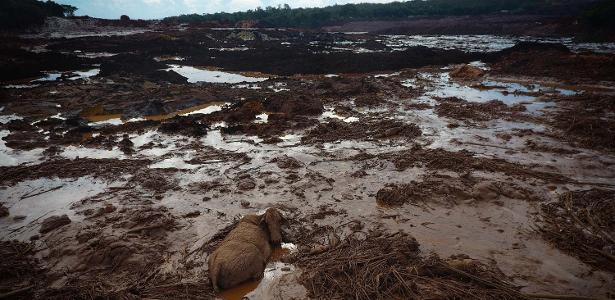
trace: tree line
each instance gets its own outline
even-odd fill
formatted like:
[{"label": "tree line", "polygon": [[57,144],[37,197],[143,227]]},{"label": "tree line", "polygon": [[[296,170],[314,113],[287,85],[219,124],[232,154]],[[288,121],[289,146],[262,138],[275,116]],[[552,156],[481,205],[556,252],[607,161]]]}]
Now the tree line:
[{"label": "tree line", "polygon": [[[476,15],[494,13],[522,14],[565,15],[573,15],[591,8],[595,1],[589,0],[425,0],[414,0],[416,1],[396,2],[380,4],[368,3],[337,5],[320,8],[291,8],[288,4],[275,7],[268,7],[233,13],[193,14],[167,18],[165,20],[185,23],[198,22],[209,22],[234,23],[245,20],[251,20],[259,22],[261,26],[276,27],[317,27],[351,21],[368,20],[401,20],[419,16],[443,16]],[[604,1],[613,4],[613,0]]]},{"label": "tree line", "polygon": [[69,5],[62,5],[52,1],[22,0],[0,0],[0,29],[21,29],[37,25],[42,25],[47,17],[63,17],[72,16],[77,9],[76,7]]}]

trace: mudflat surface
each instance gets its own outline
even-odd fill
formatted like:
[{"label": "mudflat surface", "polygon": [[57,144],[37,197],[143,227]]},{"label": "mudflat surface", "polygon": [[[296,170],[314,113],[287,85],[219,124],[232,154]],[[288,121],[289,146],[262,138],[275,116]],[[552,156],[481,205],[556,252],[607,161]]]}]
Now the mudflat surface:
[{"label": "mudflat surface", "polygon": [[[614,297],[615,173],[615,58],[611,44],[577,44],[567,39],[553,40],[563,44],[538,44],[515,38],[491,36],[401,36],[269,30],[159,28],[121,36],[84,36],[76,38],[14,37],[2,45],[2,87],[0,91],[0,228],[2,261],[1,293],[17,291],[16,297],[37,298],[123,297],[128,298],[192,298],[259,299],[354,298],[482,298],[517,299],[533,294],[561,294],[603,298]],[[210,287],[206,263],[208,255],[242,215],[264,212],[267,207],[277,207],[286,217],[282,248],[276,250],[261,282],[251,282],[216,295]]]}]

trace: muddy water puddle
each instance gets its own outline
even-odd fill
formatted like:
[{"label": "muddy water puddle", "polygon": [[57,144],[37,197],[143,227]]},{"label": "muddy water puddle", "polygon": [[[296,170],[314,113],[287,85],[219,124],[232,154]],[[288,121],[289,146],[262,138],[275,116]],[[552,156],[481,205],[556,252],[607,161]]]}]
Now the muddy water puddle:
[{"label": "muddy water puddle", "polygon": [[453,50],[459,50],[469,52],[493,52],[512,47],[519,42],[561,43],[570,49],[575,52],[591,51],[601,53],[615,53],[615,43],[579,43],[574,41],[573,38],[540,38],[528,36],[517,37],[488,35],[382,35],[379,40],[392,49],[397,51],[401,51],[414,46],[427,46],[425,47]]},{"label": "muddy water puddle", "polygon": [[[449,73],[445,72],[440,74],[420,73],[417,80],[425,81],[431,86],[431,90],[424,94],[427,96],[445,98],[450,97],[454,97],[473,102],[485,102],[493,100],[501,101],[508,105],[531,103],[533,105],[527,108],[532,112],[539,110],[549,105],[553,106],[553,104],[544,102],[537,103],[538,98],[537,94],[556,95],[565,95],[567,96],[577,94],[574,90],[545,88],[538,85],[534,85],[529,87],[518,83],[500,82],[493,80],[486,80],[482,81],[477,85],[465,85],[452,80]],[[402,82],[409,86],[416,85],[415,81],[409,80]]]},{"label": "muddy water puddle", "polygon": [[42,77],[38,79],[33,80],[32,82],[50,82],[60,80],[68,80],[72,81],[84,79],[88,79],[97,75],[100,73],[100,69],[96,68],[80,71],[56,72],[48,72]]},{"label": "muddy water puddle", "polygon": [[45,178],[25,181],[4,189],[0,189],[0,198],[9,209],[10,217],[0,219],[0,229],[4,237],[26,241],[32,236],[37,234],[42,220],[49,216],[66,214],[73,221],[78,221],[84,218],[76,214],[70,207],[81,200],[101,193],[110,187],[119,185],[113,183],[109,183],[89,177],[83,177],[76,179]]},{"label": "muddy water puddle", "polygon": [[226,83],[230,84],[250,82],[259,82],[267,80],[267,77],[255,77],[215,70],[210,70],[203,68],[189,66],[171,65],[168,70],[174,71],[183,76],[188,78],[188,82],[193,83],[203,82],[210,83]]},{"label": "muddy water puddle", "polygon": [[266,299],[268,294],[272,288],[272,284],[281,277],[285,275],[290,274],[295,271],[295,267],[293,265],[281,262],[280,259],[284,256],[297,251],[296,245],[289,243],[284,243],[279,247],[273,248],[272,253],[262,279],[258,281],[251,281],[245,282],[233,288],[221,291],[219,295],[224,300],[258,299]]}]

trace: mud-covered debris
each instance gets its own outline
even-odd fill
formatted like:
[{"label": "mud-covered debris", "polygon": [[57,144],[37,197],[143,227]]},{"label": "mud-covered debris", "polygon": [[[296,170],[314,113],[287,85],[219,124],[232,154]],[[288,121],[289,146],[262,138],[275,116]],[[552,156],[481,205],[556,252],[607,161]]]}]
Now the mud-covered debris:
[{"label": "mud-covered debris", "polygon": [[64,215],[60,216],[52,216],[47,218],[41,223],[41,227],[39,231],[42,235],[49,232],[60,227],[67,225],[71,223],[71,221],[67,215]]},{"label": "mud-covered debris", "polygon": [[241,202],[240,203],[243,208],[249,208],[251,204],[250,203],[249,201],[245,200],[241,200]]},{"label": "mud-covered debris", "polygon": [[448,98],[438,98],[439,103],[435,108],[434,112],[441,117],[445,117],[457,120],[468,121],[487,121],[498,118],[512,117],[526,110],[524,105],[509,106],[498,100],[494,100],[483,103],[471,102],[461,99],[453,97]]},{"label": "mud-covered debris", "polygon": [[9,216],[9,210],[8,208],[4,206],[4,203],[0,203],[0,218],[3,218]]},{"label": "mud-covered debris", "polygon": [[302,96],[297,96],[289,98],[281,95],[276,95],[267,99],[264,103],[265,109],[270,112],[281,113],[287,116],[302,115],[318,115],[322,113],[324,109],[322,101],[318,98]]},{"label": "mud-covered debris", "polygon": [[561,132],[557,136],[575,146],[580,146],[595,149],[605,149],[611,151],[615,150],[615,118],[612,117],[615,112],[615,103],[612,96],[589,93],[585,93],[578,95],[564,98],[559,101],[564,107],[556,112],[551,124]]},{"label": "mud-covered debris", "polygon": [[448,151],[440,148],[436,149],[423,148],[417,146],[410,150],[406,150],[399,152],[380,155],[381,158],[386,158],[393,162],[395,166],[398,170],[405,170],[410,167],[423,166],[433,170],[449,170],[461,173],[477,170],[477,171],[498,172],[522,178],[535,178],[550,182],[572,182],[572,179],[560,174],[535,170],[528,166],[509,162],[502,159],[496,159],[479,157],[475,157],[474,154],[466,150],[454,152]]},{"label": "mud-covered debris", "polygon": [[615,272],[615,242],[613,234],[615,230],[615,191],[610,190],[593,189],[581,191],[571,191],[560,195],[556,201],[543,204],[541,208],[541,221],[538,231],[542,234],[543,238],[562,250],[597,268]]},{"label": "mud-covered debris", "polygon": [[311,298],[358,299],[431,299],[437,298],[450,299],[517,299],[522,298],[516,287],[507,282],[507,278],[497,268],[483,264],[477,261],[466,259],[460,261],[456,258],[446,261],[435,255],[425,257],[421,255],[418,242],[412,237],[403,233],[385,235],[351,234],[336,247],[325,247],[316,251],[310,251],[303,253],[296,263],[303,271],[299,281],[306,287]]},{"label": "mud-covered debris", "polygon": [[122,139],[119,144],[119,147],[122,152],[127,155],[134,153],[134,147],[133,149],[134,144],[133,143],[130,139],[128,134],[124,134]]},{"label": "mud-covered debris", "polygon": [[176,117],[166,120],[160,124],[159,129],[161,132],[169,134],[179,134],[196,137],[201,137],[206,135],[209,129],[208,125],[198,120],[198,117],[192,116],[176,116]]},{"label": "mud-covered debris", "polygon": [[450,76],[453,78],[462,79],[475,79],[480,77],[484,75],[485,71],[477,67],[470,65],[464,65],[462,66],[457,68],[450,72]]},{"label": "mud-covered debris", "polygon": [[476,199],[488,201],[490,200],[494,200],[498,198],[499,194],[497,191],[497,187],[493,186],[492,182],[485,181],[487,182],[481,182],[475,185],[473,188],[472,194]]},{"label": "mud-covered debris", "polygon": [[237,188],[241,190],[251,190],[255,188],[256,186],[256,182],[251,177],[247,177],[247,178],[240,179],[237,184]]},{"label": "mud-covered debris", "polygon": [[421,182],[413,181],[407,184],[390,184],[380,189],[376,195],[376,200],[379,205],[387,207],[401,206],[407,203],[417,206],[426,206],[426,202],[441,202],[445,204],[455,204],[459,201],[470,199],[472,196],[465,191],[467,188],[467,183],[460,178],[456,178],[442,175],[443,176],[431,176],[424,178]]},{"label": "mud-covered debris", "polygon": [[201,215],[201,212],[197,210],[195,211],[193,211],[183,215],[182,217],[185,218],[195,218]]},{"label": "mud-covered debris", "polygon": [[0,182],[18,182],[26,179],[49,178],[56,176],[60,178],[77,178],[90,175],[99,178],[109,178],[116,179],[123,174],[134,174],[138,170],[151,163],[149,160],[141,159],[126,159],[122,160],[116,159],[100,159],[78,158],[73,160],[67,159],[61,159],[51,160],[35,165],[29,165],[9,167],[0,167]]},{"label": "mud-covered debris", "polygon": [[360,170],[353,172],[351,175],[351,177],[356,178],[362,178],[368,175],[366,171],[364,170]]},{"label": "mud-covered debris", "polygon": [[271,162],[276,163],[277,166],[281,169],[297,169],[303,167],[303,163],[292,157],[290,157],[286,155],[278,157],[277,157],[271,160]]},{"label": "mud-covered debris", "polygon": [[262,112],[263,112],[264,108],[262,103],[257,101],[250,101],[246,102],[239,102],[228,109],[225,115],[224,120],[230,123],[246,123],[254,121],[256,116]]},{"label": "mud-covered debris", "polygon": [[332,120],[326,123],[320,124],[315,128],[309,131],[302,139],[303,142],[332,142],[338,140],[368,140],[375,139],[400,138],[413,139],[423,134],[422,131],[416,124],[412,123],[407,124],[399,121],[392,120],[388,120],[365,123],[359,122],[349,123],[337,120]]},{"label": "mud-covered debris", "polygon": [[[44,281],[45,276],[44,271],[39,264],[39,262],[34,258],[35,250],[34,244],[15,241],[0,241],[0,257],[3,257],[0,261],[0,295],[7,299],[34,299],[34,290],[32,284],[38,281]],[[21,291],[13,295],[7,294],[16,291]]]},{"label": "mud-covered debris", "polygon": [[159,194],[164,193],[170,190],[176,189],[178,186],[177,180],[173,176],[169,176],[173,172],[154,169],[144,169],[144,170],[137,172],[135,176],[130,180],[130,185],[138,184],[142,187],[148,190],[153,191]]}]

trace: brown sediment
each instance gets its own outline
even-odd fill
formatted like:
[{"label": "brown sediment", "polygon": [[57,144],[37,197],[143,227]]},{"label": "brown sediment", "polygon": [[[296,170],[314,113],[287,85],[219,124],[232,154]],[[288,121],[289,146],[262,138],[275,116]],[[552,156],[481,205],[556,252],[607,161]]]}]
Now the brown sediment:
[{"label": "brown sediment", "polygon": [[569,178],[560,174],[534,170],[529,166],[508,162],[502,159],[498,159],[475,157],[473,153],[465,150],[455,152],[451,152],[440,148],[434,149],[416,147],[411,150],[402,151],[398,153],[389,153],[380,155],[380,157],[392,161],[398,170],[404,170],[410,167],[417,166],[424,166],[433,170],[450,170],[460,173],[464,173],[472,171],[479,171],[496,172],[524,179],[531,178],[540,179],[549,182],[574,182]]},{"label": "brown sediment", "polygon": [[590,190],[574,191],[563,193],[553,202],[543,204],[541,208],[540,222],[537,229],[543,238],[562,250],[599,269],[615,272],[615,238],[613,234],[615,230],[615,220],[613,216],[615,212],[615,191],[595,189]]},{"label": "brown sediment", "polygon": [[34,243],[26,243],[15,241],[0,241],[0,257],[3,257],[0,261],[0,293],[4,298],[17,299],[30,299],[34,297],[36,288],[45,284],[46,279],[45,271],[40,265],[39,261],[34,256],[36,252]]},{"label": "brown sediment", "polygon": [[332,120],[327,123],[320,124],[315,128],[309,131],[301,140],[306,143],[323,142],[330,142],[342,139],[347,140],[374,140],[392,138],[405,138],[411,140],[421,135],[422,133],[419,127],[414,124],[408,124],[401,122],[392,120],[363,122],[357,122],[349,123],[336,120]]},{"label": "brown sediment", "polygon": [[48,178],[54,177],[65,178],[77,178],[85,176],[101,177],[111,179],[116,178],[121,174],[132,174],[146,165],[150,164],[150,161],[141,159],[135,160],[101,159],[80,158],[72,160],[68,159],[59,159],[46,161],[36,165],[32,165],[8,167],[0,167],[0,182],[5,183],[13,183],[23,181],[27,179]]},{"label": "brown sediment", "polygon": [[434,177],[427,178],[420,182],[414,181],[408,184],[397,185],[393,184],[386,186],[379,190],[376,195],[376,200],[379,205],[386,207],[400,206],[407,203],[421,207],[427,207],[430,205],[424,201],[441,201],[446,205],[456,204],[460,201],[467,200],[473,196],[463,190],[468,190],[468,186],[471,186],[471,182],[467,182],[447,176],[441,176],[440,178]]},{"label": "brown sediment", "polygon": [[494,100],[488,102],[482,103],[469,102],[458,98],[442,98],[438,99],[439,104],[435,108],[435,112],[438,116],[451,118],[452,119],[466,121],[485,121],[516,116],[521,112],[525,111],[525,107],[523,105],[513,106],[509,106],[500,101]]},{"label": "brown sediment", "polygon": [[[505,50],[498,54],[499,57],[493,67],[492,73],[509,74],[514,74],[526,76],[533,76],[552,77],[571,82],[585,82],[595,80],[606,80],[611,81],[615,80],[615,60],[612,55],[607,54],[589,53],[571,53],[565,46],[554,44],[554,45],[535,43],[521,43],[513,47]],[[574,70],[574,76],[570,76],[570,70]]]},{"label": "brown sediment", "polygon": [[578,95],[567,97],[563,97],[558,100],[564,108],[554,113],[551,123],[554,127],[560,131],[555,134],[560,138],[567,141],[573,145],[595,149],[604,149],[610,151],[615,150],[615,121],[612,116],[615,111],[615,102],[612,95],[603,95],[591,93],[583,93]]},{"label": "brown sediment", "polygon": [[[572,209],[584,226],[571,224],[563,203],[540,212],[559,227],[542,226],[546,239],[572,256],[565,255],[526,233],[538,203],[567,190],[608,185],[613,175],[612,138],[613,107],[607,81],[602,89],[574,96],[557,96],[554,87],[583,90],[579,85],[546,85],[541,78],[513,76],[506,81],[522,84],[534,92],[513,92],[537,97],[512,107],[497,101],[479,103],[452,98],[434,99],[429,95],[445,65],[487,58],[484,79],[499,81],[498,74],[539,74],[594,83],[607,72],[613,55],[573,54],[553,46],[526,46],[494,54],[471,54],[418,47],[394,54],[371,35],[327,34],[289,30],[254,30],[255,42],[236,38],[247,34],[194,27],[182,32],[171,27],[136,36],[57,39],[47,46],[50,51],[91,51],[133,53],[122,57],[87,59],[88,63],[104,64],[105,72],[88,80],[48,82],[37,87],[0,89],[1,117],[16,115],[24,119],[1,124],[8,157],[25,154],[25,164],[0,168],[2,204],[12,215],[2,219],[3,232],[12,238],[37,240],[37,254],[47,268],[40,285],[15,284],[25,298],[215,298],[205,267],[207,256],[233,227],[237,217],[273,206],[284,206],[290,226],[284,240],[296,243],[301,251],[282,256],[297,267],[292,284],[304,269],[303,284],[314,298],[523,298],[489,262],[495,263],[518,284],[537,291],[563,291],[594,296],[608,295],[612,269],[603,254],[583,248],[576,241],[612,254],[611,244],[600,235],[570,227],[595,226],[583,215],[588,207],[601,230],[611,225],[601,211],[609,211],[606,191],[573,195],[587,200]],[[170,54],[187,58],[179,65],[215,65],[238,71],[253,70],[292,75],[251,84],[187,83],[173,74],[156,72],[172,62],[156,63],[151,58]],[[70,188],[50,190],[29,179],[79,178],[85,176],[100,178],[101,192],[75,198]],[[68,145],[93,149],[122,150],[129,159],[60,158]],[[385,52],[368,54],[349,53],[325,54],[323,46],[308,46],[311,41],[332,44],[342,39]],[[403,229],[421,239],[421,246],[445,257],[457,252],[481,258],[481,263],[461,255],[447,260],[415,254],[418,244],[408,236],[383,234]],[[478,70],[461,67],[455,84],[476,89],[494,89],[483,83]],[[49,216],[66,214],[72,220],[39,236],[39,224]],[[23,207],[53,205],[60,198],[73,201],[64,209],[42,216]],[[205,115],[184,113],[229,102],[222,110]],[[176,160],[190,167],[148,168],[155,162]],[[581,64],[587,60],[593,66],[602,60],[606,65],[593,74]],[[536,114],[524,110],[526,105],[551,102]],[[545,70],[531,70],[533,61],[546,56]],[[210,49],[222,46],[245,47],[249,50],[235,52]],[[282,297],[291,289],[281,284],[270,288]],[[259,283],[252,282],[234,296],[242,297]],[[583,262],[611,273],[591,272]],[[123,125],[91,122],[122,119]],[[561,57],[568,66],[562,69],[553,64]],[[304,138],[294,145],[285,136]],[[435,64],[418,70],[400,68]],[[52,57],[18,53],[17,57]],[[324,112],[336,113],[335,118],[325,118]],[[266,112],[267,122],[255,117]],[[144,66],[121,62],[132,59]],[[293,42],[287,47],[279,44],[287,39]],[[43,39],[18,43],[39,44]],[[55,284],[47,287],[49,277]]]}]

